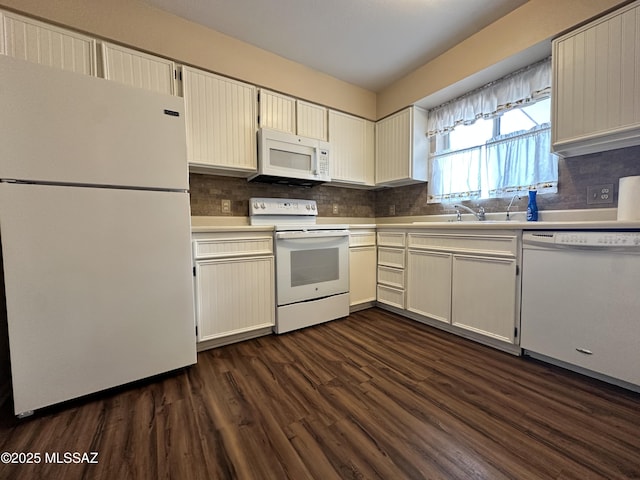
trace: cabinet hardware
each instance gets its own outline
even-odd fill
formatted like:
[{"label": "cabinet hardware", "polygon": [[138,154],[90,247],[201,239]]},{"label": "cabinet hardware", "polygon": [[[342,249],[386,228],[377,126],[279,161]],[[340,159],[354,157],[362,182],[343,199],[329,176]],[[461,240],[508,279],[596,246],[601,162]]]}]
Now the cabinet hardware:
[{"label": "cabinet hardware", "polygon": [[587,349],[581,348],[576,348],[576,352],[577,351],[584,354],[588,355],[592,355],[593,353],[593,352]]}]

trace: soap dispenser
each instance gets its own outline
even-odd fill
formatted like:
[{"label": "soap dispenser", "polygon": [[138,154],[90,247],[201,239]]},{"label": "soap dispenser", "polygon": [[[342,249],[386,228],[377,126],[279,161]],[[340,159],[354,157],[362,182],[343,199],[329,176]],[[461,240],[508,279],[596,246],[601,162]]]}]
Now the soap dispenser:
[{"label": "soap dispenser", "polygon": [[536,198],[537,194],[537,190],[531,190],[527,193],[529,194],[529,199],[527,209],[527,221],[538,221],[538,210]]}]

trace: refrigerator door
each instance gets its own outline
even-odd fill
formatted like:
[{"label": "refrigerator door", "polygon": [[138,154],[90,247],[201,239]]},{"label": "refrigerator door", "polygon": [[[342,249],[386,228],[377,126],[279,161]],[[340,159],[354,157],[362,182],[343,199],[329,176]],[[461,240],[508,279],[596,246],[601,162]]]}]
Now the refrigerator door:
[{"label": "refrigerator door", "polygon": [[0,220],[15,410],[18,414],[196,363],[196,343],[190,244],[189,201],[187,193],[15,184],[0,184]]},{"label": "refrigerator door", "polygon": [[188,173],[183,99],[131,87],[103,79],[55,69],[0,55],[0,114],[3,135],[0,144],[0,179],[15,179],[40,182],[110,185],[166,189],[188,189]]}]

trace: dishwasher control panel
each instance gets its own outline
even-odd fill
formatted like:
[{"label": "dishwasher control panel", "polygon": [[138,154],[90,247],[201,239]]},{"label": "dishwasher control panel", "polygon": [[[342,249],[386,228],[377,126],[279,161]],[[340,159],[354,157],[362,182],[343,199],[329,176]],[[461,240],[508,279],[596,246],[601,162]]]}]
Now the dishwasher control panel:
[{"label": "dishwasher control panel", "polygon": [[602,247],[600,248],[615,247],[640,248],[640,232],[623,232],[601,231],[557,231],[553,232],[528,232],[523,235],[523,243],[528,243],[566,246],[589,247]]}]

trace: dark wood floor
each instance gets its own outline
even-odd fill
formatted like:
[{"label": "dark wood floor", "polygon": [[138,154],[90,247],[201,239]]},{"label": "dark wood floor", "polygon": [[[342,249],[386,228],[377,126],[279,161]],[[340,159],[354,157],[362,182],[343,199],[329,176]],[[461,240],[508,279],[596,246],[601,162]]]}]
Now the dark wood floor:
[{"label": "dark wood floor", "polygon": [[[5,404],[0,415],[0,452],[41,453],[41,464],[19,465],[0,464],[0,478],[95,479],[392,479],[605,479],[640,478],[640,395],[531,360],[510,356],[374,308],[337,321],[280,336],[265,337],[201,353],[197,365],[172,375],[38,412],[36,416],[19,422]],[[44,463],[45,454],[54,452],[64,461],[64,452],[98,452],[97,464]]]}]

